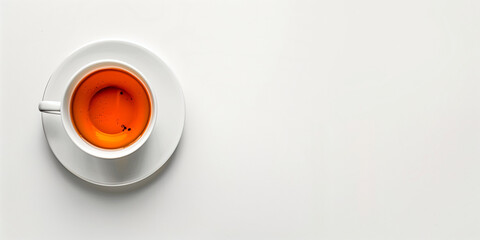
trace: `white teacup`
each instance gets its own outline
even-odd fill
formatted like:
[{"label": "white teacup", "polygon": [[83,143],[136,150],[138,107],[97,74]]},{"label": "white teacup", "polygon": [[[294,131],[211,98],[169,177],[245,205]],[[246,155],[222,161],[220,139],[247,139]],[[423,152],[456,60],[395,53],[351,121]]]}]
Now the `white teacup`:
[{"label": "white teacup", "polygon": [[[62,119],[63,127],[74,144],[83,151],[95,157],[105,159],[114,159],[124,157],[134,152],[142,146],[147,140],[151,134],[155,125],[157,110],[156,98],[153,90],[147,80],[138,70],[126,63],[115,60],[100,60],[102,61],[93,62],[79,70],[76,74],[74,74],[67,85],[62,101],[41,101],[39,104],[39,110],[45,113],[58,114]],[[84,77],[89,73],[98,69],[109,67],[115,67],[124,69],[134,74],[143,82],[150,97],[151,114],[147,126],[142,135],[137,138],[133,143],[123,148],[115,149],[107,149],[98,147],[88,142],[78,134],[72,122],[70,109],[71,99],[77,86]]]}]

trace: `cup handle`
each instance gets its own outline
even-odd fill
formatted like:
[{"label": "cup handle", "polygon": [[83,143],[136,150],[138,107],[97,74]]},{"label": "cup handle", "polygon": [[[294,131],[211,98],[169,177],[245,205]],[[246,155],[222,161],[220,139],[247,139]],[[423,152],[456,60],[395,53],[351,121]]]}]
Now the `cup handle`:
[{"label": "cup handle", "polygon": [[38,106],[40,112],[54,114],[60,114],[61,105],[60,102],[56,101],[41,101]]}]

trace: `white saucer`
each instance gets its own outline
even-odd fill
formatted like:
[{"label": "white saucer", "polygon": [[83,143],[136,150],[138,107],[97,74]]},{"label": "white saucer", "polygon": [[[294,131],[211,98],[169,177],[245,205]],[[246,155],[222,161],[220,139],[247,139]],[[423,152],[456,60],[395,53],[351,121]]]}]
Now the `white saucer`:
[{"label": "white saucer", "polygon": [[185,118],[185,103],[181,87],[172,72],[162,60],[146,48],[129,42],[114,40],[105,40],[88,44],[71,54],[58,68],[52,75],[45,89],[43,100],[50,101],[61,101],[69,79],[82,67],[92,62],[106,59],[122,61],[136,67],[149,81],[156,94],[158,109],[156,125],[151,135],[145,144],[131,155],[118,159],[108,160],[96,158],[80,150],[72,141],[63,127],[60,115],[42,113],[42,122],[46,138],[55,156],[63,165],[67,169],[75,175],[86,181],[103,186],[123,186],[137,182],[151,175],[163,165],[171,156],[179,143],[183,130]]}]

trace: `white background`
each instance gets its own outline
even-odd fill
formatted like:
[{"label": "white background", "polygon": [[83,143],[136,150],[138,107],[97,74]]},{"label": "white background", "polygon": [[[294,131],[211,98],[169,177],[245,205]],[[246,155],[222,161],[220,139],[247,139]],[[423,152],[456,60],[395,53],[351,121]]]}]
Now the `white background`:
[{"label": "white background", "polygon": [[[480,239],[480,2],[464,0],[346,1],[14,1],[2,0],[0,4],[0,142],[0,239]],[[109,191],[97,188],[78,179],[63,168],[50,151],[43,134],[40,115],[37,106],[50,75],[71,52],[90,41],[112,38],[134,41],[151,49],[169,65],[180,80],[186,97],[187,117],[183,138],[176,153],[165,169],[142,185],[122,191]]]}]

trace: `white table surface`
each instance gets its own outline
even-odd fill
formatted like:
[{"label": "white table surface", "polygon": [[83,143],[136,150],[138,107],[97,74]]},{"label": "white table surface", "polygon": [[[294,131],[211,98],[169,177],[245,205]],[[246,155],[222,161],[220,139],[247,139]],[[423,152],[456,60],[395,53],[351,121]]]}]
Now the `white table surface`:
[{"label": "white table surface", "polygon": [[[0,239],[480,239],[480,2],[463,0],[353,1],[64,1],[2,0],[0,4],[0,175]],[[37,105],[50,75],[64,58],[77,48],[89,42],[106,38],[130,40],[150,48],[172,68],[182,84],[187,103],[187,117],[183,138],[175,155],[165,169],[142,185],[120,191],[108,191],[83,182],[64,169],[51,153],[44,137]]]}]

